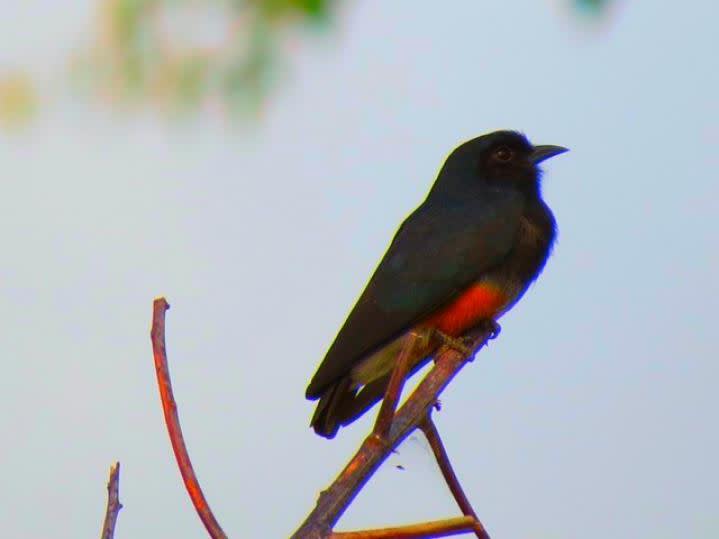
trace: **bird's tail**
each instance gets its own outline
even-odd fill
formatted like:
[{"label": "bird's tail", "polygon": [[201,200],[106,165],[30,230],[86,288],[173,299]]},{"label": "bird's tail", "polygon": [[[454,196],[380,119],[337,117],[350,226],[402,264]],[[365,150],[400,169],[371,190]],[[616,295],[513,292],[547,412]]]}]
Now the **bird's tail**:
[{"label": "bird's tail", "polygon": [[345,377],[327,389],[320,399],[310,423],[317,434],[326,438],[334,438],[339,428],[341,420],[341,412],[347,402],[352,400],[356,394],[356,390],[350,389],[350,377]]},{"label": "bird's tail", "polygon": [[349,377],[344,378],[328,388],[320,399],[310,424],[318,435],[328,438],[333,438],[337,433],[339,427],[351,423],[382,398],[389,380],[389,376],[385,376],[366,385],[360,390],[353,388]]}]

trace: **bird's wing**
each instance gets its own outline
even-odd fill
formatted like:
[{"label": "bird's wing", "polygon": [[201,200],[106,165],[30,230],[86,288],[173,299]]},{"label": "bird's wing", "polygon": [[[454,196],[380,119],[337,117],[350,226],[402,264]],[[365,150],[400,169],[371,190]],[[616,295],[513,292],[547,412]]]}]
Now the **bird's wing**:
[{"label": "bird's wing", "polygon": [[320,398],[327,386],[348,373],[359,361],[408,330],[415,324],[448,302],[485,272],[502,261],[513,246],[523,206],[523,198],[517,194],[492,191],[480,200],[475,199],[461,204],[442,204],[428,200],[405,220],[311,381],[305,394],[310,399]]}]

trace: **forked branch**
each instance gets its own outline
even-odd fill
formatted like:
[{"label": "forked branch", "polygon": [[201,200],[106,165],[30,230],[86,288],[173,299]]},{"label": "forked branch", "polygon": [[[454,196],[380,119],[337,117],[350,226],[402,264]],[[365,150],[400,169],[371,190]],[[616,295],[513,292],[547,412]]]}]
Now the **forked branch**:
[{"label": "forked branch", "polygon": [[[466,497],[452,468],[438,432],[431,419],[431,411],[441,393],[453,378],[481,347],[496,334],[496,327],[480,328],[470,336],[472,354],[466,355],[445,346],[438,352],[434,366],[394,416],[390,415],[402,386],[402,379],[397,382],[397,391],[390,396],[393,401],[378,422],[378,426],[364,441],[357,452],[329,488],[321,493],[315,507],[291,539],[400,539],[446,537],[472,530],[479,539],[490,539]],[[424,430],[444,477],[464,516],[406,526],[350,532],[333,532],[334,526],[368,480],[395,448],[417,428]],[[207,503],[195,474],[184,442],[170,380],[165,343],[165,313],[169,306],[163,297],[153,303],[152,346],[159,388],[166,425],[180,471],[193,505],[212,539],[227,539]],[[411,341],[405,353],[411,353]]]},{"label": "forked branch", "polygon": [[[332,530],[341,516],[371,476],[402,441],[426,421],[432,408],[441,393],[451,380],[474,355],[466,356],[452,349],[445,347],[439,352],[432,370],[428,373],[402,407],[396,413],[386,438],[381,439],[372,433],[366,438],[358,451],[328,489],[322,492],[314,509],[295,533],[291,539],[324,539],[331,536]],[[470,348],[475,352],[485,344],[493,336],[495,329],[488,327],[479,330],[472,336]],[[472,526],[463,531],[473,530],[481,537],[488,537],[482,526],[472,513]],[[424,537],[421,535],[409,535],[406,537]]]}]

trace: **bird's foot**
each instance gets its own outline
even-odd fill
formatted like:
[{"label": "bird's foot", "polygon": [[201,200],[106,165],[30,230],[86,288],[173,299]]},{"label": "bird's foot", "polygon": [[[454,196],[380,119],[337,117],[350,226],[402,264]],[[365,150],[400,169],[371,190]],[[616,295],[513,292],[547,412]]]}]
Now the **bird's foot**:
[{"label": "bird's foot", "polygon": [[492,340],[497,338],[501,332],[501,327],[495,320],[491,319],[487,319],[482,323],[480,327],[484,330],[489,331],[488,340]]},{"label": "bird's foot", "polygon": [[455,338],[439,330],[435,329],[433,331],[434,336],[440,340],[444,345],[466,356],[470,356],[472,353],[472,349],[465,338]]}]

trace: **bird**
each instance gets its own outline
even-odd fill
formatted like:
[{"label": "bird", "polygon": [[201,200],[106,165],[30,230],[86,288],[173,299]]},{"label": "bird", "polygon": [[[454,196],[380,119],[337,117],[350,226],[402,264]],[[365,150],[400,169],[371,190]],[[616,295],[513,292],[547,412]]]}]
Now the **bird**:
[{"label": "bird", "polygon": [[514,306],[542,271],[551,252],[557,233],[556,220],[541,194],[541,162],[568,151],[563,146],[531,144],[525,135],[518,131],[500,130],[463,142],[449,154],[425,199],[402,223],[362,293],[341,328],[307,387],[306,399],[319,400],[310,423],[316,434],[333,439],[340,428],[353,422],[383,398],[405,336],[410,332],[419,338],[409,361],[410,375],[428,362],[442,344],[460,344],[471,330],[488,323],[498,332],[497,319]]}]

